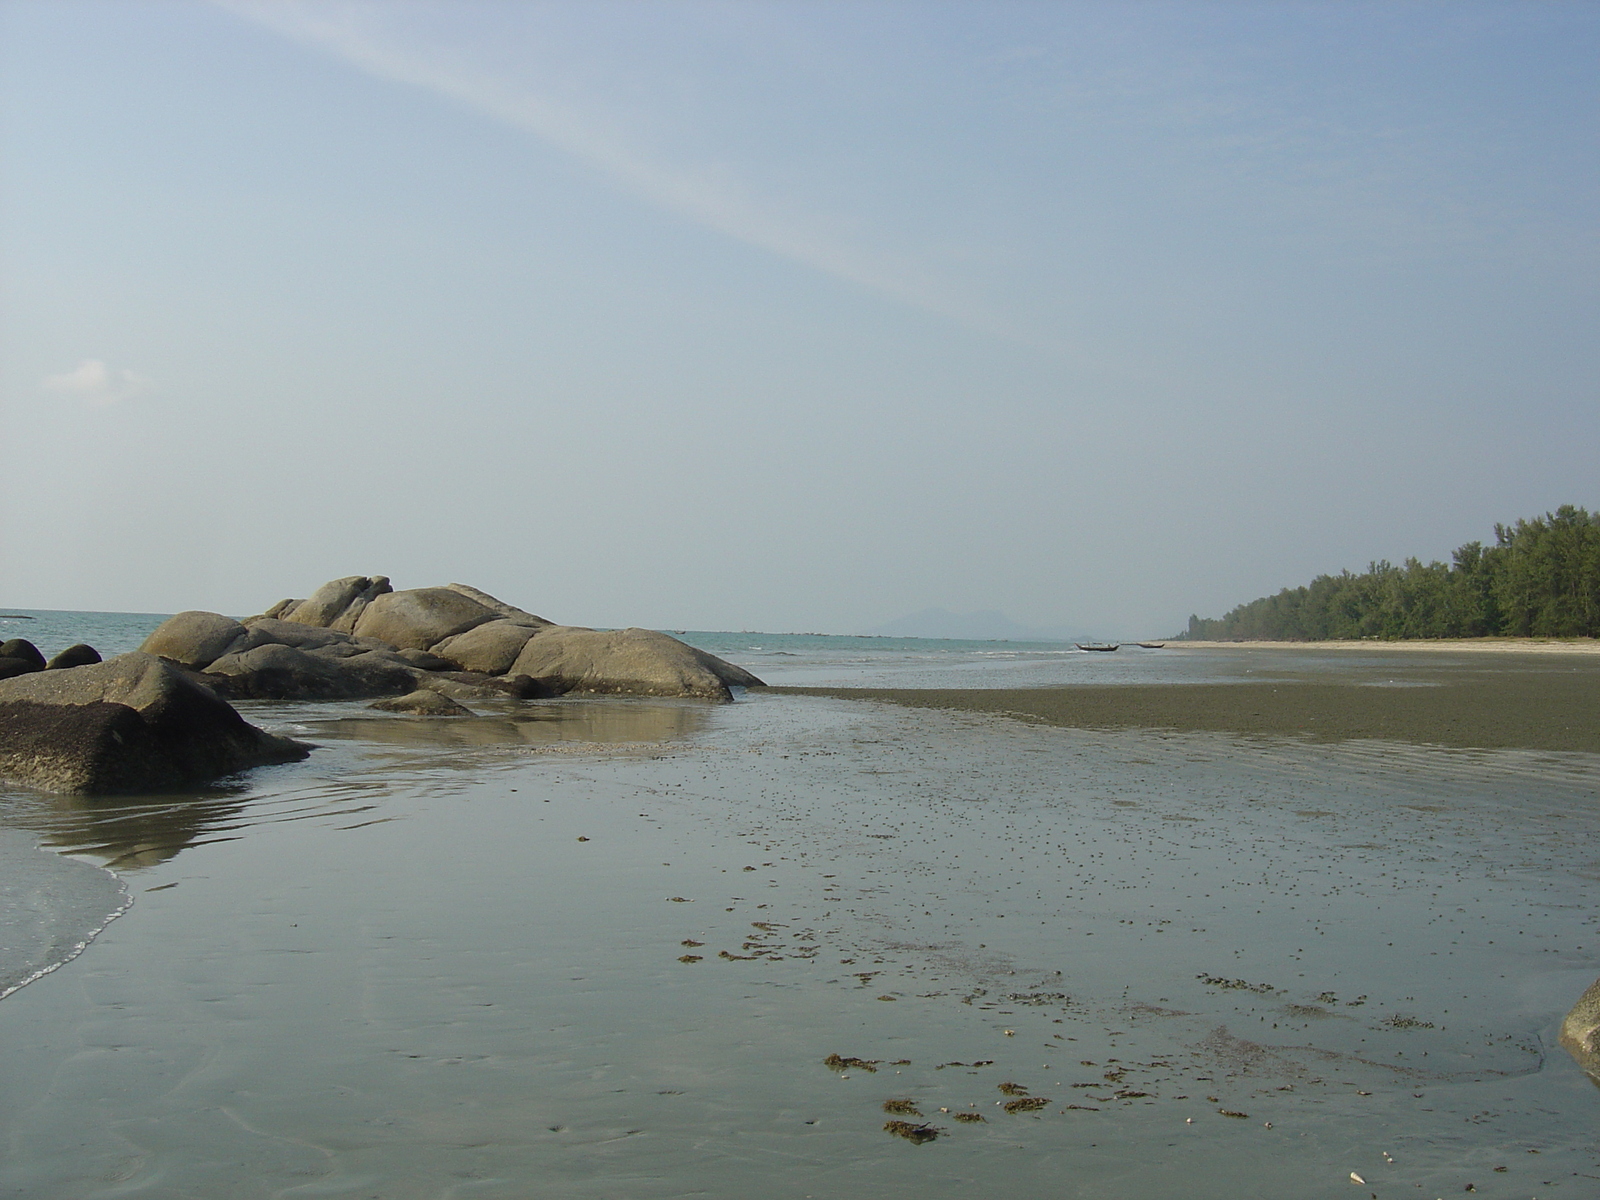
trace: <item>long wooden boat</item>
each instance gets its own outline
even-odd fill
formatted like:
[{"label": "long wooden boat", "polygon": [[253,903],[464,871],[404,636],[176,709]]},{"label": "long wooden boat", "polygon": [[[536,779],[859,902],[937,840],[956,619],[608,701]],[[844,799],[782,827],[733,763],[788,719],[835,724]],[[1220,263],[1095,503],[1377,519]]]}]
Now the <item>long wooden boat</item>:
[{"label": "long wooden boat", "polygon": [[1086,651],[1111,652],[1120,649],[1120,644],[1092,644],[1073,643],[1079,650]]},{"label": "long wooden boat", "polygon": [[1142,648],[1151,649],[1155,649],[1164,648],[1165,643],[1140,642],[1136,644]]}]

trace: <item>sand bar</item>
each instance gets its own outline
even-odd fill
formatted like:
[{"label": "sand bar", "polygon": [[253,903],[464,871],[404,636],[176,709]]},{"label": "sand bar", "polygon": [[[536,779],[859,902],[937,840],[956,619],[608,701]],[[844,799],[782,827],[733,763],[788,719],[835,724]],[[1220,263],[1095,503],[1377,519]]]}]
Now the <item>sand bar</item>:
[{"label": "sand bar", "polygon": [[[770,690],[1009,716],[1042,723],[1083,728],[1139,728],[1302,736],[1321,741],[1374,738],[1453,747],[1503,748],[1600,753],[1600,656],[1590,651],[1557,655],[1543,648],[1517,646],[1517,652],[1469,643],[1226,643],[1184,646],[1185,654],[1248,650],[1259,657],[1258,681],[1169,684],[1104,684],[998,689],[775,688]],[[1326,646],[1367,650],[1371,660],[1342,660],[1339,670],[1318,671],[1314,659]],[[1427,644],[1436,653],[1394,655],[1392,650]]]}]

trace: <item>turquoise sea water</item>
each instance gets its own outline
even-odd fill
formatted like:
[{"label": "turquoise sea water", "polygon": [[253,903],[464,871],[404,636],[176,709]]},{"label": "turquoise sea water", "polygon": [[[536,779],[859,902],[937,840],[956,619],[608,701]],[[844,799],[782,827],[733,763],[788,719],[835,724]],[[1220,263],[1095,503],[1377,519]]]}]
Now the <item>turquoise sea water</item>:
[{"label": "turquoise sea water", "polygon": [[[1593,1136],[1600,1094],[1554,1044],[1558,1017],[1600,970],[1593,887],[1600,874],[1600,765],[1594,757],[1149,733],[1096,733],[807,697],[752,693],[734,704],[611,699],[482,706],[470,720],[391,718],[358,704],[243,704],[248,719],[318,744],[311,758],[184,795],[96,799],[0,789],[0,949],[18,980],[63,962],[0,1001],[0,1197],[857,1197],[968,1197],[1008,1190],[1093,1198],[1414,1196],[1591,1197],[1600,1183]],[[1156,651],[1093,655],[1058,646],[692,632],[683,636],[778,683],[939,684],[1251,678],[1266,667],[1398,675],[1407,665],[1374,655]],[[39,638],[131,649],[159,617],[39,614]],[[884,1131],[886,1101],[908,1101],[941,1135],[919,1146]],[[874,1068],[824,1066],[829,1054],[877,1061]],[[1005,1111],[1022,1093],[1049,1101],[1035,1112]]]}]

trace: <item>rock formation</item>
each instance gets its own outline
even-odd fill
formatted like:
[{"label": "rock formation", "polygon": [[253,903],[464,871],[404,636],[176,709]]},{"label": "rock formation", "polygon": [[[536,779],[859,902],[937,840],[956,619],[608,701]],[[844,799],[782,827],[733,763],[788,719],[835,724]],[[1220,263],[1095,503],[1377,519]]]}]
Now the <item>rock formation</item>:
[{"label": "rock formation", "polygon": [[255,766],[304,758],[310,747],[249,726],[229,704],[171,664],[149,654],[132,653],[105,662],[30,673],[0,681],[0,775],[46,790],[97,793],[142,793],[192,785]]},{"label": "rock formation", "polygon": [[730,687],[761,685],[753,674],[666,635],[645,629],[603,631],[558,625],[463,584],[395,591],[386,577],[351,576],[326,583],[306,599],[281,601],[262,615],[241,622],[209,612],[181,612],[153,632],[141,648],[194,671],[223,695],[239,698],[298,699],[347,699],[400,696],[423,689],[457,699],[550,696],[573,692],[731,699]]},{"label": "rock formation", "polygon": [[49,660],[23,638],[0,643],[0,775],[48,790],[93,793],[134,793],[194,785],[256,765],[304,758],[310,747],[251,727],[226,699],[381,699],[373,708],[431,717],[468,715],[462,700],[549,697],[571,692],[731,699],[730,687],[761,685],[751,673],[661,633],[640,628],[608,631],[560,626],[465,585],[395,591],[384,576],[332,580],[305,600],[286,600],[245,621],[203,611],[179,612],[151,633],[138,651],[103,662],[92,647],[76,644]]}]

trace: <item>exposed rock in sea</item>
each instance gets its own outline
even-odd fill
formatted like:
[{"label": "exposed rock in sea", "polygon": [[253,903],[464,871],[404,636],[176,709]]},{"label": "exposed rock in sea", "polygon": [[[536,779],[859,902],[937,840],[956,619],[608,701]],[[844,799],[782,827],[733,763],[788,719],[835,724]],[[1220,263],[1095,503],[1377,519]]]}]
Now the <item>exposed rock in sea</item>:
[{"label": "exposed rock in sea", "polygon": [[436,690],[420,689],[405,695],[374,701],[369,707],[376,710],[413,715],[451,717],[472,715],[471,710]]},{"label": "exposed rock in sea", "polygon": [[1564,1020],[1559,1033],[1559,1041],[1588,1075],[1600,1083],[1600,980],[1596,980],[1583,994]]},{"label": "exposed rock in sea", "polygon": [[24,784],[62,792],[131,793],[158,791],[204,782],[254,766],[305,758],[309,746],[265,732],[249,724],[224,700],[176,666],[150,654],[132,652],[106,662],[32,673],[0,682],[0,775]]},{"label": "exposed rock in sea", "polygon": [[538,678],[556,681],[566,690],[606,693],[728,699],[730,686],[761,686],[761,681],[743,669],[661,633],[638,628],[604,631],[554,626],[541,631],[526,643],[511,670]]},{"label": "exposed rock in sea", "polygon": [[731,699],[730,687],[760,685],[751,673],[661,633],[642,629],[603,631],[558,625],[464,584],[395,591],[385,576],[351,576],[326,583],[305,600],[283,600],[262,615],[239,622],[213,613],[187,612],[172,618],[151,634],[141,649],[198,671],[222,694],[238,698],[347,699],[403,695],[421,688],[459,699],[550,696],[571,692]]}]

